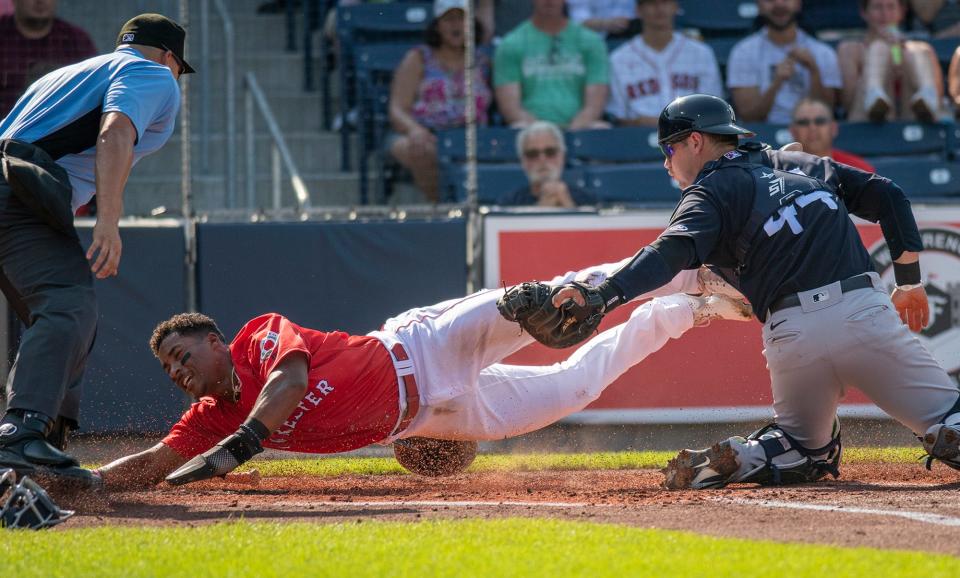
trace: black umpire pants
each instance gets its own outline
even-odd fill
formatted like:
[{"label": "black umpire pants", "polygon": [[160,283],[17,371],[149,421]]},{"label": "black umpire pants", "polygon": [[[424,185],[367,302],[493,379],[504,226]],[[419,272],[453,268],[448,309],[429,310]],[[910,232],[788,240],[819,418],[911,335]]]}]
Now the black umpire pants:
[{"label": "black umpire pants", "polygon": [[0,186],[0,285],[8,301],[25,326],[16,360],[8,378],[6,386],[8,408],[39,411],[53,418],[60,416],[77,422],[82,391],[82,378],[87,358],[94,342],[98,312],[91,271],[73,225],[71,206],[71,187],[65,171],[40,149],[18,141],[0,141],[0,164],[3,168]]}]

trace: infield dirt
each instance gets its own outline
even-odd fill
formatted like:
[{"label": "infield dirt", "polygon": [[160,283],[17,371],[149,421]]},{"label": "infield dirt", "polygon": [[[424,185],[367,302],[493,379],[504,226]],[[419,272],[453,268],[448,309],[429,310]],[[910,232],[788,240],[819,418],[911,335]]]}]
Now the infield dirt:
[{"label": "infield dirt", "polygon": [[202,483],[180,488],[161,486],[148,491],[117,493],[96,498],[62,499],[63,506],[77,509],[77,515],[61,528],[109,525],[193,525],[234,519],[311,521],[318,523],[383,520],[416,520],[438,518],[549,517],[635,525],[643,527],[693,531],[716,536],[849,546],[919,550],[960,556],[960,477],[957,472],[936,464],[932,473],[914,464],[853,464],[844,467],[841,479],[772,489],[743,484],[712,491],[669,491],[661,488],[662,476],[657,470],[563,471],[467,473],[447,478],[426,478],[408,475],[313,477],[269,477],[251,485],[228,480]]}]

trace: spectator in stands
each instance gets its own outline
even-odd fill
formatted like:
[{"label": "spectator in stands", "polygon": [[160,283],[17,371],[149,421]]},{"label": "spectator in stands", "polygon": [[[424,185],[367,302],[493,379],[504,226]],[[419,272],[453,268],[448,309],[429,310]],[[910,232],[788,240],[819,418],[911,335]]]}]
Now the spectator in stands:
[{"label": "spectator in stands", "polygon": [[502,206],[535,205],[545,207],[572,208],[580,205],[594,205],[598,202],[594,195],[575,186],[570,186],[562,179],[565,162],[566,147],[562,132],[555,124],[545,121],[536,121],[518,133],[516,148],[520,156],[520,160],[528,180],[528,185],[502,195],[496,203]]},{"label": "spectator in stands", "polygon": [[871,173],[876,172],[875,168],[863,158],[857,155],[834,148],[833,143],[839,133],[839,127],[833,115],[831,107],[822,101],[811,98],[803,98],[794,110],[790,126],[790,131],[793,139],[801,144],[804,152],[818,156],[831,158],[838,162],[852,166]]},{"label": "spectator in stands", "polygon": [[497,102],[500,112],[511,126],[519,127],[526,126],[537,120],[546,120],[572,130],[610,126],[601,120],[608,94],[608,64],[605,43],[596,33],[570,21],[564,14],[564,0],[533,0],[533,16],[503,39],[496,51],[494,69]]},{"label": "spectator in stands", "polygon": [[960,4],[955,0],[909,0],[909,5],[912,17],[912,30],[926,32],[937,38],[942,38],[960,36]]},{"label": "spectator in stands", "polygon": [[[438,201],[438,176],[436,138],[434,131],[465,126],[465,109],[464,6],[467,0],[434,0],[434,18],[427,27],[425,43],[410,50],[397,69],[392,82],[389,109],[390,120],[396,134],[389,143],[389,149],[394,158],[411,171],[415,183],[431,202]],[[486,125],[488,120],[488,108],[492,101],[492,92],[489,82],[489,61],[482,52],[477,51],[474,86],[478,125]],[[475,24],[479,39],[482,26],[478,20]]]},{"label": "spectator in stands", "polygon": [[636,13],[644,23],[643,32],[612,52],[610,59],[610,96],[607,111],[618,124],[656,126],[661,111],[676,98],[690,94],[703,93],[723,97],[723,90],[719,68],[713,50],[708,46],[674,31],[674,19],[679,9],[678,0],[636,0]]},{"label": "spectator in stands", "polygon": [[809,96],[833,105],[841,85],[841,77],[836,53],[827,45],[813,38],[798,27],[797,22],[801,9],[801,0],[758,0],[758,9],[763,28],[734,45],[728,61],[727,83],[739,119],[746,122],[764,121],[781,124],[789,124],[791,112],[802,98]]},{"label": "spectator in stands", "polygon": [[890,120],[916,119],[925,122],[933,122],[939,114],[943,88],[942,72],[935,53],[928,43],[904,39],[899,29],[906,12],[906,0],[859,0],[862,18],[867,22],[867,31],[864,39],[843,41],[838,47],[843,77],[843,103],[848,112],[848,119],[854,121],[871,120],[875,122]]},{"label": "spectator in stands", "polygon": [[620,36],[626,34],[631,26],[631,22],[635,15],[634,0],[567,0],[568,13],[571,20],[599,33],[603,36]]},{"label": "spectator in stands", "polygon": [[30,84],[48,72],[65,65],[81,61],[96,54],[95,46],[85,31],[63,20],[56,17],[57,0],[13,0],[14,13],[0,16],[0,119],[6,116],[21,95]]}]

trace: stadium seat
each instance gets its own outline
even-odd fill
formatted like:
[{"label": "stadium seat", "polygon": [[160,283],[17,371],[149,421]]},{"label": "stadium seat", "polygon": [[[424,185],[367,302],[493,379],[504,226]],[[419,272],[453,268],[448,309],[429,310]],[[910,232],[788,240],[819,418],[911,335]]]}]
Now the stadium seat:
[{"label": "stadium seat", "polygon": [[742,39],[740,36],[729,37],[709,38],[705,40],[708,45],[713,50],[718,63],[722,71],[725,71],[729,60],[729,56],[734,45]]},{"label": "stadium seat", "polygon": [[[477,161],[483,163],[518,163],[518,154],[515,147],[518,130],[506,127],[477,127]],[[441,162],[463,163],[466,159],[465,129],[453,129],[438,132],[438,155]]]},{"label": "stadium seat", "polygon": [[758,141],[768,144],[774,148],[778,148],[794,140],[789,130],[788,126],[779,124],[757,123],[744,123],[744,127],[756,133],[756,137],[751,137],[743,138],[744,142],[751,141]]},{"label": "stadium seat", "polygon": [[[522,167],[516,163],[509,164],[477,164],[477,175],[478,203],[484,205],[495,204],[501,195],[518,189],[526,185],[528,181]],[[452,175],[448,180],[452,189],[447,191],[453,201],[460,202],[466,201],[466,169],[463,165],[452,168]],[[569,185],[583,187],[584,183],[583,173],[577,169],[565,169],[563,178]]]},{"label": "stadium seat", "polygon": [[885,123],[843,123],[840,127],[839,135],[835,142],[836,148],[867,157],[935,154],[944,157],[947,149],[946,126],[937,124],[933,125],[901,121]]},{"label": "stadium seat", "polygon": [[927,39],[926,41],[930,43],[934,50],[945,74],[946,74],[951,59],[955,51],[960,43],[956,37],[950,37],[946,38],[941,38]]},{"label": "stadium seat", "polygon": [[809,31],[819,32],[823,30],[862,30],[866,25],[860,15],[858,3],[852,0],[847,1],[829,0],[804,0],[799,23]]},{"label": "stadium seat", "polygon": [[[422,40],[424,31],[432,16],[432,3],[378,3],[338,7],[337,12],[337,32],[340,48],[339,71],[339,106],[341,114],[345,116],[356,101],[355,89],[356,55],[361,46],[366,45],[399,43],[412,44]],[[340,127],[343,170],[350,170],[349,137],[349,124],[345,118]]]},{"label": "stadium seat", "polygon": [[596,162],[607,163],[662,161],[662,154],[657,144],[657,129],[648,127],[619,127],[621,128],[573,131],[564,134],[568,150],[567,156],[568,162],[575,164]]},{"label": "stadium seat", "polygon": [[617,203],[667,205],[674,206],[680,198],[680,191],[661,164],[643,164],[597,165],[584,167],[584,176],[585,188],[597,196],[601,204]]},{"label": "stadium seat", "polygon": [[911,199],[921,199],[927,201],[956,201],[960,196],[960,163],[933,159],[876,159],[872,161],[876,168],[877,174],[889,178],[899,185]]},{"label": "stadium seat", "polygon": [[704,37],[727,36],[736,36],[741,37],[752,31],[758,12],[756,1],[749,0],[680,0],[680,11],[676,19],[676,29],[695,28],[699,30]]},{"label": "stadium seat", "polygon": [[385,195],[385,183],[384,179],[385,151],[381,150],[389,124],[389,104],[390,88],[393,72],[412,45],[402,44],[374,44],[359,46],[355,54],[358,116],[359,182],[361,204],[367,204],[369,188],[367,169],[368,165],[368,156],[372,153],[377,153],[377,165],[381,185],[379,189],[381,200]]}]

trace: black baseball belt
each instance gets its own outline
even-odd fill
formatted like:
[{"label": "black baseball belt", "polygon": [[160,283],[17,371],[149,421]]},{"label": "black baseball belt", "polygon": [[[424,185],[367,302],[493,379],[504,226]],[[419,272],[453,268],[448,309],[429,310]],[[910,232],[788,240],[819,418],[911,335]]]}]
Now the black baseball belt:
[{"label": "black baseball belt", "polygon": [[[842,294],[855,290],[873,287],[873,282],[871,277],[866,274],[861,274],[841,281],[840,285]],[[784,296],[769,306],[770,313],[774,313],[783,309],[799,306],[801,303],[799,294],[795,293]]]}]

